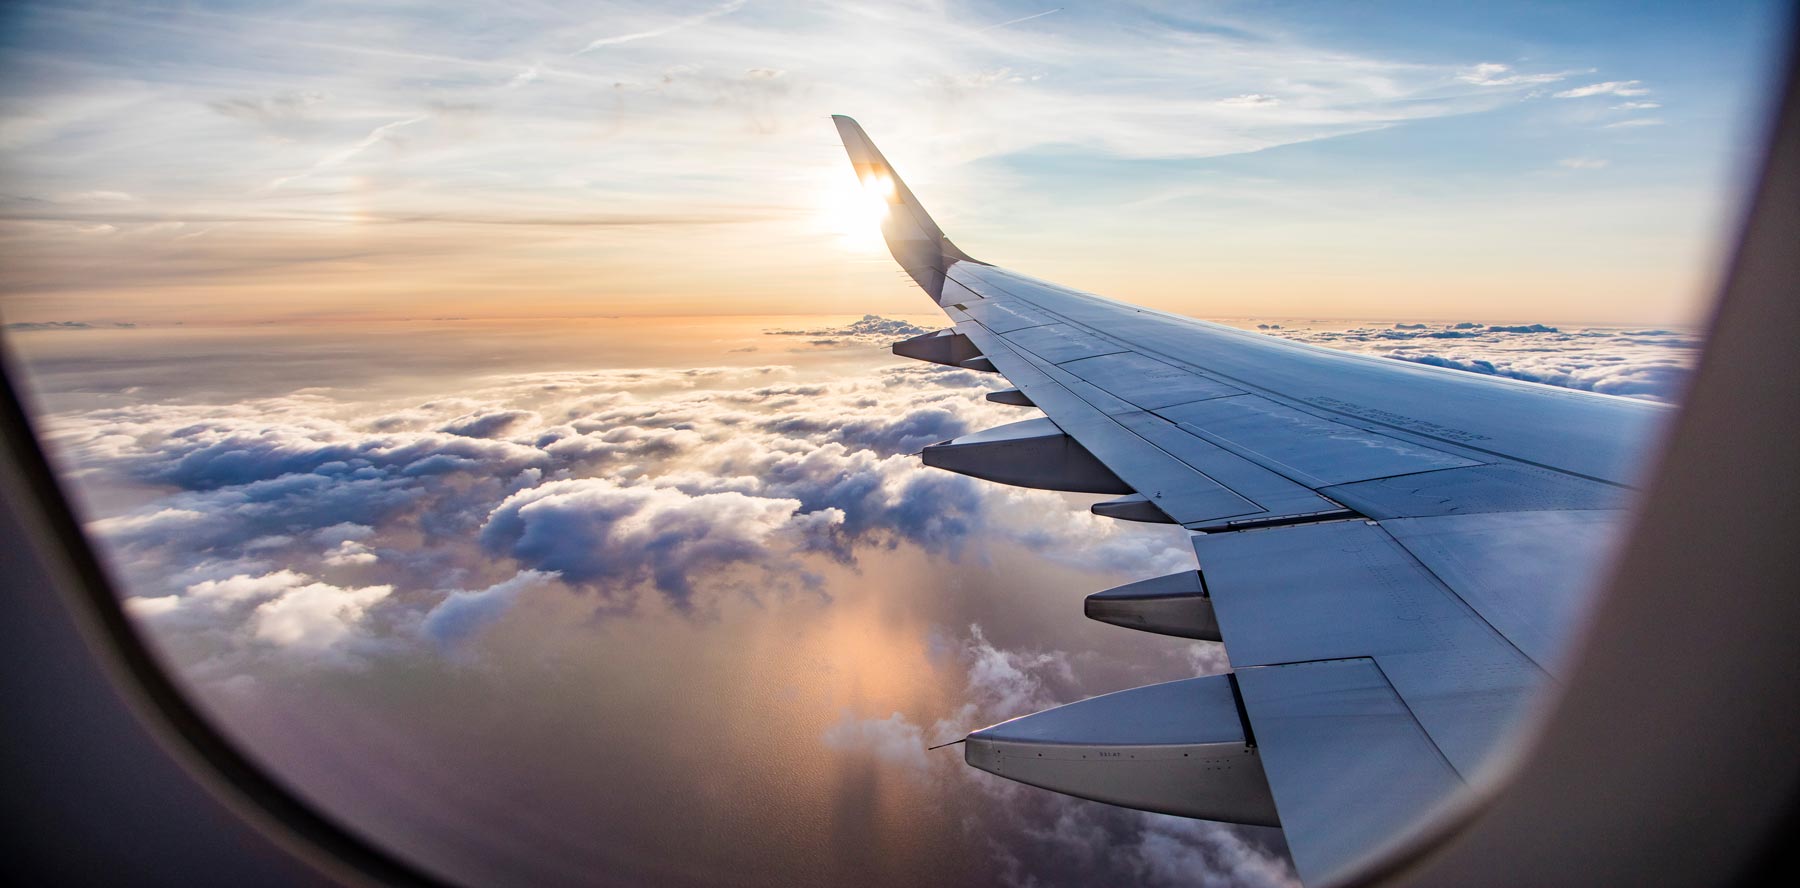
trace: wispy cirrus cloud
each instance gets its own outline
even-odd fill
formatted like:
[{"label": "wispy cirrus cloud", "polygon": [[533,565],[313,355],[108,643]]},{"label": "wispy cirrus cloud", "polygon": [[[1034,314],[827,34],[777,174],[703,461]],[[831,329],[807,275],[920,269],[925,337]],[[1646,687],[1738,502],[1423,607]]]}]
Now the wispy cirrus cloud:
[{"label": "wispy cirrus cloud", "polygon": [[136,197],[123,191],[107,190],[92,190],[58,196],[58,201],[70,203],[122,203],[136,201]]},{"label": "wispy cirrus cloud", "polygon": [[1279,105],[1281,100],[1272,96],[1260,94],[1245,94],[1218,100],[1218,104],[1227,106],[1246,107],[1262,107]]},{"label": "wispy cirrus cloud", "polygon": [[728,2],[698,14],[677,20],[661,26],[626,34],[597,38],[591,41],[575,54],[585,54],[604,47],[613,46],[669,35],[735,12],[744,7],[748,0],[728,0]]},{"label": "wispy cirrus cloud", "polygon": [[1485,61],[1455,74],[1458,81],[1484,87],[1509,87],[1539,85],[1561,81],[1572,75],[1589,72],[1585,71],[1571,71],[1526,73],[1515,70],[1511,65]]},{"label": "wispy cirrus cloud", "polygon": [[1047,17],[1062,11],[1060,7],[1021,16],[991,25],[983,28],[982,32],[1000,29]]},{"label": "wispy cirrus cloud", "polygon": [[389,140],[396,131],[428,120],[431,116],[421,114],[389,122],[376,127],[354,144],[332,152],[320,158],[303,171],[270,180],[261,190],[268,192],[338,166],[376,145]]},{"label": "wispy cirrus cloud", "polygon": [[1607,81],[1556,92],[1552,97],[1561,99],[1580,98],[1602,95],[1612,95],[1626,97],[1648,95],[1652,91],[1642,86],[1640,80],[1625,80],[1623,81]]}]

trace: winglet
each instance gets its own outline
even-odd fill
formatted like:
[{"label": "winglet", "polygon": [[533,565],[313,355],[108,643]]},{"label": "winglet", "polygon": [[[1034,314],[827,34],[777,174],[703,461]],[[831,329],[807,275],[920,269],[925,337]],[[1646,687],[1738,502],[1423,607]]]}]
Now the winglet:
[{"label": "winglet", "polygon": [[844,115],[833,115],[833,120],[859,179],[868,188],[884,196],[889,209],[882,221],[882,231],[889,249],[901,266],[935,299],[941,301],[944,277],[950,265],[959,261],[978,262],[951,243],[856,121]]}]

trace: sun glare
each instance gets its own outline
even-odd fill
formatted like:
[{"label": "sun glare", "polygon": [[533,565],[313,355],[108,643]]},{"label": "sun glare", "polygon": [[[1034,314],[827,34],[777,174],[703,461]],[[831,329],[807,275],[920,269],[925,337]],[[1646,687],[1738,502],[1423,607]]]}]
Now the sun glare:
[{"label": "sun glare", "polygon": [[870,174],[859,179],[849,176],[833,176],[823,195],[820,209],[823,226],[837,235],[842,246],[852,252],[880,252],[883,248],[881,225],[889,210],[889,201],[896,191],[891,177]]}]

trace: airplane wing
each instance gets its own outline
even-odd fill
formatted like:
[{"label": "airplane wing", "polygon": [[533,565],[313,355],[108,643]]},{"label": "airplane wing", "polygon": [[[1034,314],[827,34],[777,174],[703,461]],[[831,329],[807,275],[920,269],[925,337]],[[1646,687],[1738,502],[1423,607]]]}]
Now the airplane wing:
[{"label": "airplane wing", "polygon": [[1624,529],[1634,470],[1669,410],[1654,404],[1325,349],[1103,299],[980,262],[954,247],[853,119],[833,118],[860,180],[889,204],[882,231],[896,260],[948,315],[953,327],[893,345],[897,355],[998,373],[1012,384],[988,399],[1037,408],[1046,414],[927,447],[925,464],[1011,485],[1116,495],[1091,509],[1116,519],[1178,524],[1191,531],[1199,569],[1098,592],[1085,601],[1088,617],[1144,631],[1224,642],[1233,672],[1121,691],[1005,722],[970,734],[964,750],[968,764],[1021,782],[1112,804],[1193,817],[1282,827],[1303,881],[1325,882],[1408,829],[1502,757],[1497,755],[1539,688],[1554,681],[1608,549]]}]

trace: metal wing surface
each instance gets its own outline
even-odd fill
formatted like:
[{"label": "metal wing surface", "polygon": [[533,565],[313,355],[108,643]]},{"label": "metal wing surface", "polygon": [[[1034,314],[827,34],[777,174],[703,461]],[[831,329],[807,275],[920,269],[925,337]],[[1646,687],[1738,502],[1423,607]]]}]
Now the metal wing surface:
[{"label": "metal wing surface", "polygon": [[1118,494],[1092,510],[1118,519],[1177,523],[1191,531],[1199,569],[1096,593],[1085,602],[1090,617],[1151,632],[1224,641],[1233,673],[1123,691],[1009,721],[971,734],[964,751],[972,765],[1031,784],[1129,807],[1246,823],[1280,824],[1303,880],[1326,882],[1414,824],[1489,766],[1541,686],[1554,681],[1598,570],[1626,520],[1634,471],[1668,411],[1658,405],[1321,348],[1104,299],[979,262],[952,245],[853,119],[834,117],[859,178],[889,202],[883,232],[896,259],[951,319],[952,328],[894,345],[897,354],[998,373],[1013,385],[990,400],[1037,407],[1046,415],[927,447],[925,463],[995,481],[1038,488]]}]

